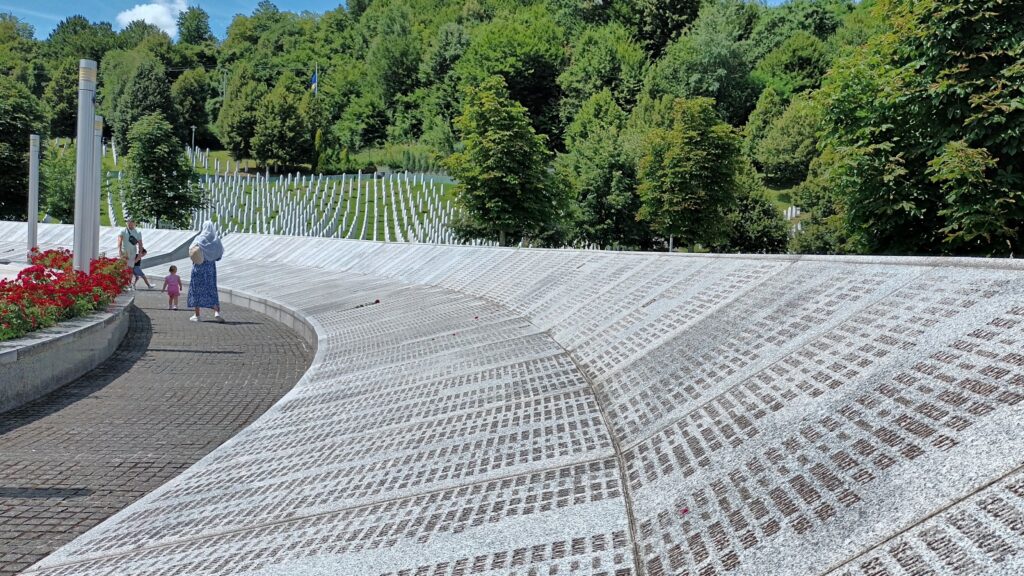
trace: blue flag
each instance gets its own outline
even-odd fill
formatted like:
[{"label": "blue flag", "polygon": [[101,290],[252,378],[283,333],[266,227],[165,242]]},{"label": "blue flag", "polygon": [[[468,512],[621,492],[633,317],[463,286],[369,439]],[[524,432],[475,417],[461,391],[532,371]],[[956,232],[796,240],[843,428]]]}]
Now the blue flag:
[{"label": "blue flag", "polygon": [[311,78],[311,87],[316,95],[317,92],[318,94],[318,72],[316,71],[315,70]]}]

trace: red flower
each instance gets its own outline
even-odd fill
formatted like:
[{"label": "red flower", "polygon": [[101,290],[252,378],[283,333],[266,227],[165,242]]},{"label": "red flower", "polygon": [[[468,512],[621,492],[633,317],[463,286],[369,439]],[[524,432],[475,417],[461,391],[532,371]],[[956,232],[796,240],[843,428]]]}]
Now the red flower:
[{"label": "red flower", "polygon": [[50,326],[58,321],[102,309],[127,286],[131,278],[131,272],[120,259],[101,258],[91,261],[89,273],[71,269],[72,255],[70,251],[61,249],[41,252],[34,250],[30,253],[31,266],[23,269],[14,281],[0,280],[0,340],[18,337],[33,329]]}]

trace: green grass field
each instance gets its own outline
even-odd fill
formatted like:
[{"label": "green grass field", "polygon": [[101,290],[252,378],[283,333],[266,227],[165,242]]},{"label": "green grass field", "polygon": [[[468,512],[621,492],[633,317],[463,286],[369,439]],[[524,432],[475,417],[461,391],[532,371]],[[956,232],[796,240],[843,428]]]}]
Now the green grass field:
[{"label": "green grass field", "polygon": [[769,188],[767,191],[767,196],[780,211],[783,211],[793,205],[792,188],[776,189]]}]

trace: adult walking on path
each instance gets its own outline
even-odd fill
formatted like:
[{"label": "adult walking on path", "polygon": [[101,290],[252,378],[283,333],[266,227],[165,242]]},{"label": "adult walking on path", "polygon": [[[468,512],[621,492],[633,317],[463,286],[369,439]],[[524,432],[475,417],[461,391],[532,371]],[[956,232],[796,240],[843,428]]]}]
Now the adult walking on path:
[{"label": "adult walking on path", "polygon": [[133,218],[129,218],[126,223],[126,227],[119,233],[117,242],[119,254],[121,258],[126,260],[130,266],[134,265],[137,255],[144,248],[141,230],[136,229],[136,224]]},{"label": "adult walking on path", "polygon": [[216,275],[216,261],[220,260],[223,255],[223,245],[216,231],[215,224],[211,221],[204,221],[200,232],[190,247],[190,253],[193,263],[187,300],[188,306],[194,309],[195,314],[189,320],[199,322],[202,308],[209,308],[214,310],[214,320],[218,322],[224,322],[220,309]]}]

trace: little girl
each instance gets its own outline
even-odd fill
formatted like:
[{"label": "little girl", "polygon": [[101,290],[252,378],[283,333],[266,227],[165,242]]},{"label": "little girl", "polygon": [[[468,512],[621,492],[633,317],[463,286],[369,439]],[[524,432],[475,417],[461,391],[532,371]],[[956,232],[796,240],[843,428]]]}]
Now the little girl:
[{"label": "little girl", "polygon": [[167,291],[169,299],[168,310],[178,310],[178,299],[181,289],[181,280],[177,273],[177,267],[173,265],[169,269],[170,274],[165,277],[163,287],[161,291]]}]

